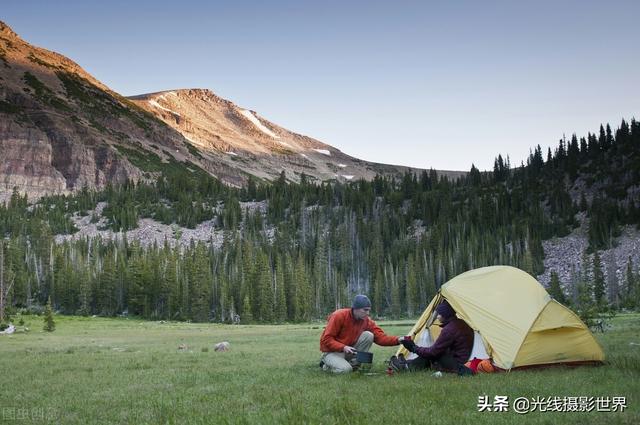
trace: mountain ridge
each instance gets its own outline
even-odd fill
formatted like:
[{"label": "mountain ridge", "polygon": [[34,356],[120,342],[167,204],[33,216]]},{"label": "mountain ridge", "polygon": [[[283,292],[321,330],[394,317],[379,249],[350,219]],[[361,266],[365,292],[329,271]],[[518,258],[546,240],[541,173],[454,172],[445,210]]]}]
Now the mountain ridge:
[{"label": "mountain ridge", "polygon": [[[250,176],[266,180],[275,180],[283,171],[287,180],[298,182],[303,174],[316,181],[371,179],[377,174],[398,177],[408,171],[417,173],[423,170],[408,167],[373,163],[349,156],[332,146],[307,136],[292,132],[266,119],[249,109],[243,108],[207,89],[182,89],[123,97],[95,78],[74,61],[62,55],[30,44],[22,39],[6,24],[0,21],[0,142],[3,146],[3,160],[0,166],[0,191],[7,195],[14,187],[32,197],[55,193],[73,193],[83,188],[102,189],[108,184],[122,184],[127,181],[153,181],[159,176],[158,167],[145,167],[140,164],[152,162],[200,168],[229,185],[242,187]],[[467,173],[454,171],[438,172],[454,179]]]}]

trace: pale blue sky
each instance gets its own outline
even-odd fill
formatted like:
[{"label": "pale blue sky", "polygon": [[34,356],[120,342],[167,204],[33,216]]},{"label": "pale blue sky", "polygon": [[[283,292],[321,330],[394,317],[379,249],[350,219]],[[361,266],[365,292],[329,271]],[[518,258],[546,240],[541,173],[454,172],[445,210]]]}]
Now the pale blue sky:
[{"label": "pale blue sky", "polygon": [[206,88],[287,128],[318,139],[361,159],[426,168],[468,170],[473,162],[479,169],[491,169],[498,153],[511,158],[512,165],[518,165],[535,145],[555,147],[563,134],[583,136],[609,121],[615,128],[622,118],[640,118],[640,53],[639,1],[445,1],[178,1],[76,1],[2,0],[0,18],[28,42],[67,55],[104,83],[124,95],[182,88]]}]

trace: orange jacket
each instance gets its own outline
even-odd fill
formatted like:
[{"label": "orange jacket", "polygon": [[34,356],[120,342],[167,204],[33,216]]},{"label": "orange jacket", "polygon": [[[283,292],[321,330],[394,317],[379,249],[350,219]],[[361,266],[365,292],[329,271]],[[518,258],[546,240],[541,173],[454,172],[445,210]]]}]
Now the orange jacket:
[{"label": "orange jacket", "polygon": [[345,346],[353,346],[357,341],[363,331],[369,331],[373,333],[375,343],[382,346],[390,346],[399,345],[399,337],[386,335],[382,329],[371,319],[367,317],[361,320],[357,320],[353,317],[351,308],[345,308],[337,310],[329,316],[327,325],[322,334],[320,341],[320,350],[323,352],[341,352]]}]

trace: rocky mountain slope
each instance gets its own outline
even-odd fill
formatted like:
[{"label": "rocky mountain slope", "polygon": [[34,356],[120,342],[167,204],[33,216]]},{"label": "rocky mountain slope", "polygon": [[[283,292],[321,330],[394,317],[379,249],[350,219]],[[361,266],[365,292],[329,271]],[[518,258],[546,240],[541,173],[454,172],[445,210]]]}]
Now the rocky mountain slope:
[{"label": "rocky mountain slope", "polygon": [[186,151],[183,139],[180,135],[118,94],[110,90],[69,59],[56,53],[30,45],[19,37],[7,26],[0,23],[0,142],[2,146],[0,166],[0,191],[10,191],[14,187],[33,196],[49,193],[66,193],[83,187],[100,188],[109,183],[121,183],[128,179],[137,181],[143,177],[143,172],[126,157],[131,150],[147,151],[151,149],[175,152],[177,148]]},{"label": "rocky mountain slope", "polygon": [[[128,99],[111,90],[71,60],[59,54],[31,45],[22,39],[5,24],[0,23],[0,192],[9,193],[14,187],[35,197],[48,193],[68,193],[82,188],[101,189],[108,183],[117,184],[128,180],[151,180],[158,175],[158,164],[181,164],[188,167],[198,166],[230,185],[242,185],[250,174],[263,179],[275,179],[283,170],[289,180],[298,181],[302,173],[319,180],[335,179],[343,181],[362,178],[370,179],[376,174],[399,175],[409,168],[372,163],[353,158],[322,142],[291,132],[260,117],[254,112],[240,107],[206,90],[180,90],[136,96]],[[463,172],[440,172],[454,178]]]},{"label": "rocky mountain slope", "polygon": [[[556,272],[567,296],[574,300],[577,295],[575,285],[580,279],[581,272],[593,262],[593,254],[586,254],[589,243],[587,232],[589,220],[580,214],[580,226],[564,237],[542,241],[545,257],[544,264],[545,272],[536,278],[545,285],[549,285],[551,272]],[[621,235],[614,240],[613,248],[597,251],[603,263],[603,272],[606,280],[610,298],[614,300],[627,284],[625,272],[629,261],[634,265],[640,264],[640,231],[634,226],[625,226],[622,230]],[[590,264],[582,264],[586,259]],[[588,275],[592,277],[592,270]]]},{"label": "rocky mountain slope", "polygon": [[290,180],[297,181],[302,173],[319,180],[335,180],[344,181],[362,178],[371,179],[377,174],[400,174],[410,168],[370,163],[352,157],[331,146],[314,139],[294,133],[262,118],[256,112],[243,108],[217,96],[209,90],[191,89],[162,92],[130,97],[133,102],[157,117],[183,135],[199,152],[208,161],[223,163],[232,168],[240,168],[243,172],[272,181],[284,170]]}]

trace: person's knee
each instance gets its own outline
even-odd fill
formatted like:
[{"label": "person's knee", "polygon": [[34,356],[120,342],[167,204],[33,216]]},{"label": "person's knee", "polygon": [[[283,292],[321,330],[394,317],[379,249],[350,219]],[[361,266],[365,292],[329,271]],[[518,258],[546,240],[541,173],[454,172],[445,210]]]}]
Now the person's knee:
[{"label": "person's knee", "polygon": [[374,339],[373,333],[369,331],[364,331],[361,335],[361,337],[362,341],[368,343],[372,343]]},{"label": "person's knee", "polygon": [[338,374],[347,373],[352,372],[353,368],[350,364],[346,363],[347,364],[342,364],[338,366],[334,366],[332,369],[332,372]]}]

